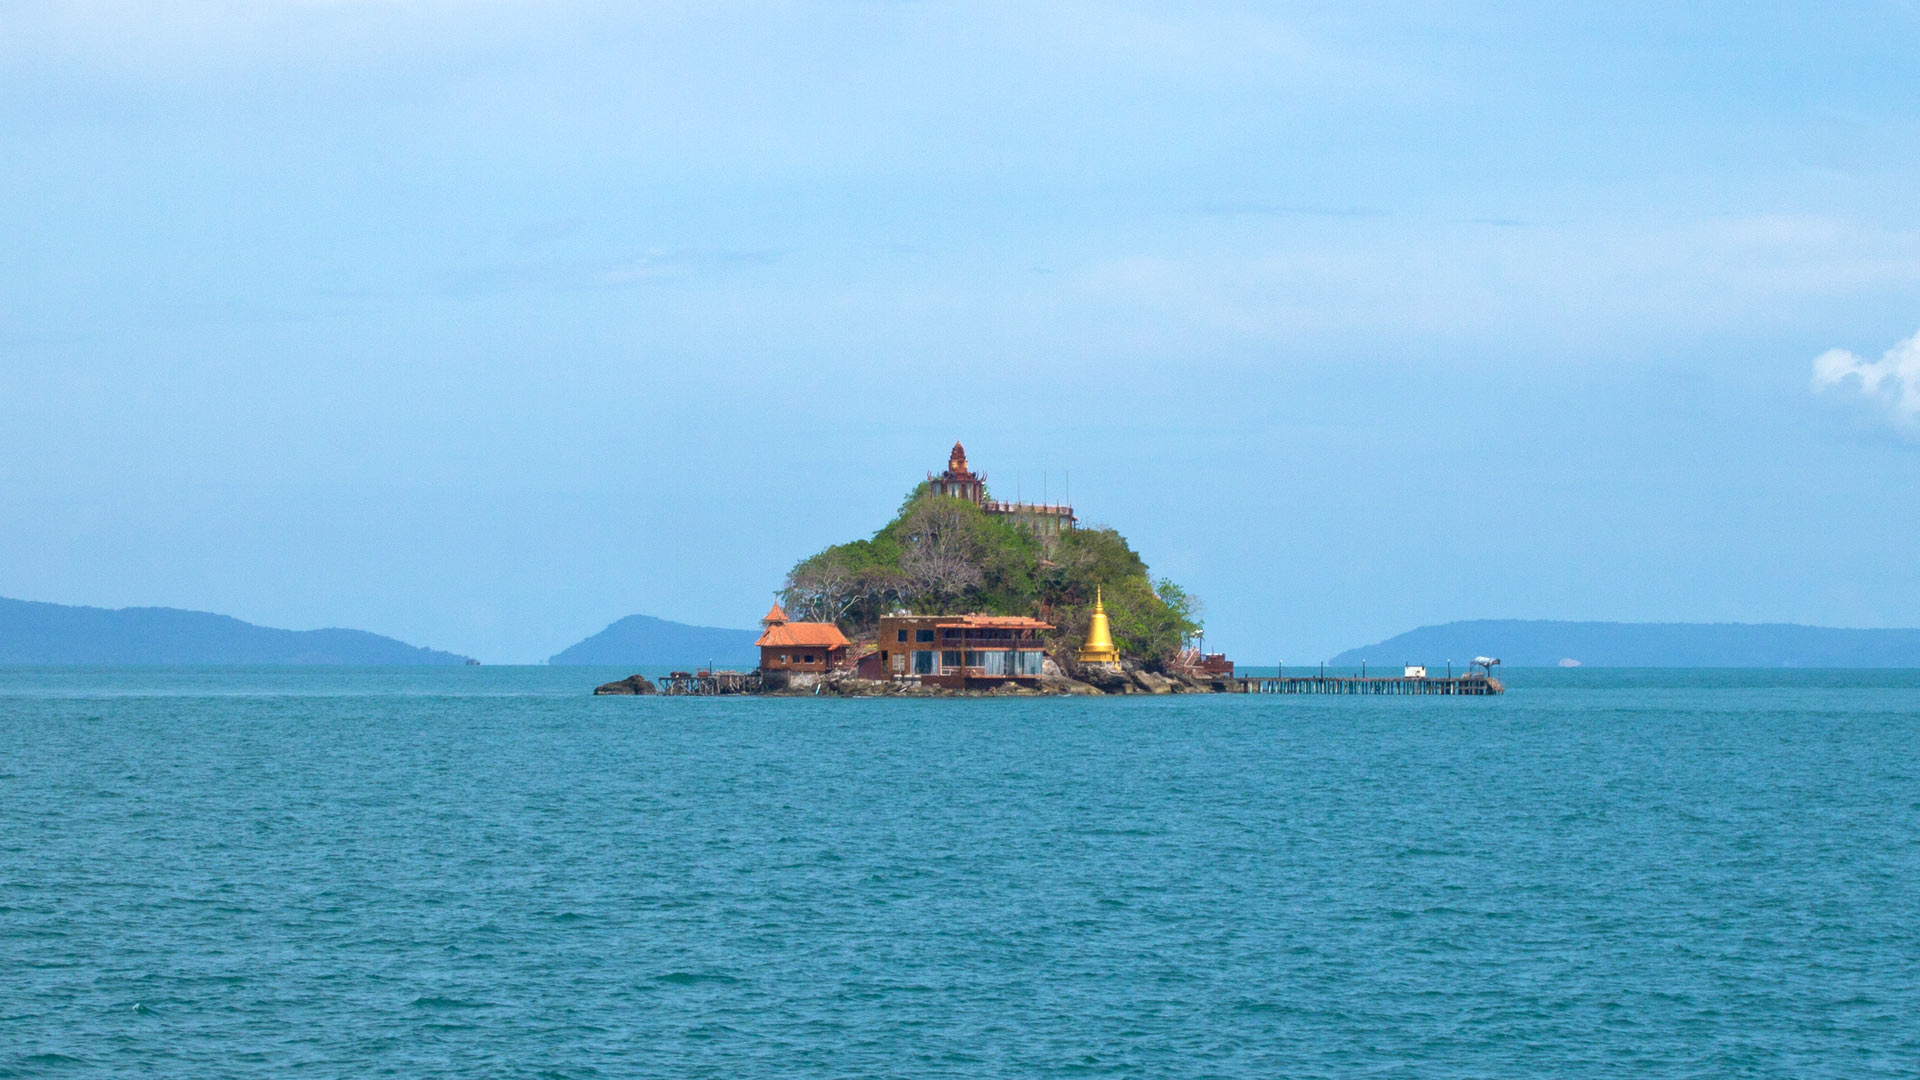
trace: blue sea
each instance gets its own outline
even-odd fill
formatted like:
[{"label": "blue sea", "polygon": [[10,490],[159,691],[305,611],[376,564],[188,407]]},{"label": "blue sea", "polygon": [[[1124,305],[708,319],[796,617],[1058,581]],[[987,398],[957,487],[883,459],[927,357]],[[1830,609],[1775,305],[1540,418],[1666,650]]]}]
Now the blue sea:
[{"label": "blue sea", "polygon": [[13,669],[0,669],[0,1076],[327,1077],[1912,1077],[1920,1074],[1920,672],[1513,671],[1496,699],[1206,696],[1051,700],[594,699],[592,686],[628,672],[590,669]]}]

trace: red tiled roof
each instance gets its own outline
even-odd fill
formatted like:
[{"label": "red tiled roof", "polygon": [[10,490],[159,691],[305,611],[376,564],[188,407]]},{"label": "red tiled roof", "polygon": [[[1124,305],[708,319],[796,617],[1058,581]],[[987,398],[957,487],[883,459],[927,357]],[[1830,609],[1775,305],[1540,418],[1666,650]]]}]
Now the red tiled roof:
[{"label": "red tiled roof", "polygon": [[756,642],[756,646],[837,648],[848,646],[850,642],[834,623],[781,623],[769,625]]},{"label": "red tiled roof", "polygon": [[763,624],[778,623],[784,623],[788,621],[788,617],[779,603],[775,602],[770,608],[768,613],[760,620]]}]

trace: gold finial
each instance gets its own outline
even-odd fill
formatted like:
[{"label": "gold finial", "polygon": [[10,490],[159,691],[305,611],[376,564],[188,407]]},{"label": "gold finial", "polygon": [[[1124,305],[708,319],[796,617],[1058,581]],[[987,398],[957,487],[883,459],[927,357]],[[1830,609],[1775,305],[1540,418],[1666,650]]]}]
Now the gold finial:
[{"label": "gold finial", "polygon": [[1077,657],[1080,663],[1103,663],[1116,664],[1120,662],[1120,655],[1112,640],[1108,617],[1104,609],[1102,589],[1096,586],[1096,601],[1091,615],[1087,637],[1078,652]]}]

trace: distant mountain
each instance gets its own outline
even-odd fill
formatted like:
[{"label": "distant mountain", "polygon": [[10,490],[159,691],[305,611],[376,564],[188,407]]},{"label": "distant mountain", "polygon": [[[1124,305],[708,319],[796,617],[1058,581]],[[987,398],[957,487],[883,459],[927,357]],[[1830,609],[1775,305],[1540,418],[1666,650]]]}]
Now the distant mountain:
[{"label": "distant mountain", "polygon": [[753,644],[760,634],[756,631],[693,626],[644,615],[632,615],[616,621],[603,630],[549,658],[551,665],[601,665],[637,667],[683,667],[706,666],[709,662],[725,666],[751,666],[757,663],[757,654]]},{"label": "distant mountain", "polygon": [[278,664],[373,666],[466,664],[467,657],[415,646],[372,633],[342,628],[299,631],[261,627],[219,614],[166,608],[126,608],[116,610],[0,598],[0,664],[205,664],[209,665]]},{"label": "distant mountain", "polygon": [[1423,627],[1371,645],[1343,652],[1328,662],[1340,666],[1356,666],[1363,660],[1382,668],[1403,663],[1438,664],[1450,658],[1458,668],[1477,655],[1495,656],[1510,666],[1690,667],[1920,667],[1920,629],[1843,629],[1784,624],[1619,623],[1527,620],[1477,620]]}]

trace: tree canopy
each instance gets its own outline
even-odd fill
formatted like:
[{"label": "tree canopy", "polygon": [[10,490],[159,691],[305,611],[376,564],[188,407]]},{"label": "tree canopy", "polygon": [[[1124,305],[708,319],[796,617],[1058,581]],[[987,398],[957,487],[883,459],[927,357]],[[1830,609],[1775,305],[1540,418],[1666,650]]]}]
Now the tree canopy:
[{"label": "tree canopy", "polygon": [[974,612],[1037,617],[1057,626],[1051,643],[1066,652],[1084,639],[1097,587],[1102,592],[1116,644],[1126,658],[1156,666],[1179,648],[1184,637],[1199,630],[1199,602],[1170,580],[1153,581],[1145,562],[1114,529],[1101,526],[1068,530],[1047,544],[1024,527],[959,498],[935,495],[923,483],[908,496],[895,517],[870,538],[832,546],[794,565],[779,596],[784,607],[794,618],[835,622],[852,635],[873,631],[881,615],[900,608],[931,614]]}]

